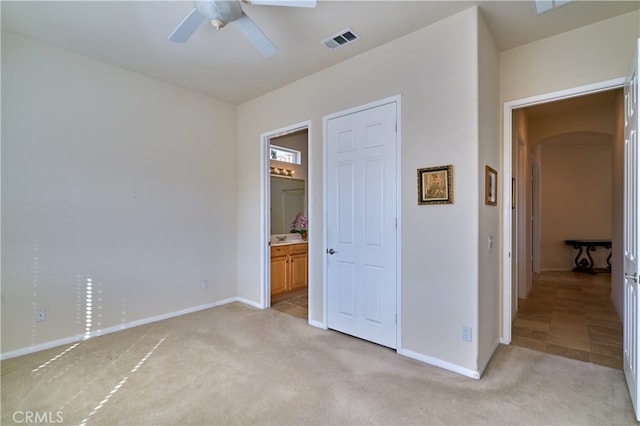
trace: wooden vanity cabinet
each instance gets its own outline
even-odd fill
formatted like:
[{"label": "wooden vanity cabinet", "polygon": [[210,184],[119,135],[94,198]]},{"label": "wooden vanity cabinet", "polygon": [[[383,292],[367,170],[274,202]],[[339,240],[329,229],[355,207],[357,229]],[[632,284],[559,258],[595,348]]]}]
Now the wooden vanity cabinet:
[{"label": "wooden vanity cabinet", "polygon": [[271,277],[271,295],[283,293],[287,291],[287,283],[288,259],[288,255],[286,250],[278,250],[275,255],[273,250],[277,247],[271,247],[271,272],[270,270]]},{"label": "wooden vanity cabinet", "polygon": [[275,295],[298,290],[306,288],[308,283],[308,263],[307,244],[296,244],[273,246],[271,248],[271,295]]},{"label": "wooden vanity cabinet", "polygon": [[290,286],[289,290],[293,291],[302,289],[307,287],[308,277],[308,265],[307,244],[296,244],[289,246],[289,257],[290,261],[289,265],[290,273]]}]

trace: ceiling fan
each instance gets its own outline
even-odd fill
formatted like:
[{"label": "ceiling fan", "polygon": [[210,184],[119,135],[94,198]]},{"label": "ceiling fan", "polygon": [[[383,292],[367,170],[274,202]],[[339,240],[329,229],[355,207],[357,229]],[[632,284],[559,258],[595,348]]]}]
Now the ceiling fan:
[{"label": "ceiling fan", "polygon": [[243,12],[241,3],[271,6],[283,6],[312,8],[316,6],[316,0],[206,0],[202,1],[194,1],[194,9],[178,26],[169,37],[171,41],[183,43],[187,41],[200,25],[206,20],[210,21],[213,27],[219,30],[233,21],[237,27],[261,54],[266,58],[276,53],[277,49],[252,20]]}]

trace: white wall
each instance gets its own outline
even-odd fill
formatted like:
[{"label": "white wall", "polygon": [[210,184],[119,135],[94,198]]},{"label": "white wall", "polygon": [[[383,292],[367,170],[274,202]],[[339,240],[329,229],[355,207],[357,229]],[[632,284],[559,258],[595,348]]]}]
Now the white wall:
[{"label": "white wall", "polygon": [[[236,296],[236,235],[235,134],[236,108],[226,103],[5,32],[2,36],[2,320],[2,354],[85,333],[86,279],[92,278],[94,302],[91,330],[94,331],[227,299]],[[33,323],[34,308],[46,308],[47,321]],[[201,289],[201,280],[209,279],[209,289]]]},{"label": "white wall", "polygon": [[[542,181],[541,190],[541,241],[540,266],[542,270],[571,270],[575,265],[576,250],[564,243],[565,239],[612,239],[612,148],[616,122],[615,117],[616,106],[611,95],[597,101],[600,94],[564,101],[560,101],[549,106],[546,113],[536,112],[536,106],[528,116],[528,142],[541,148],[540,172]],[[599,249],[594,252],[598,266],[607,265],[605,261],[608,250]]]},{"label": "white wall", "polygon": [[[310,156],[311,197],[310,226],[310,313],[312,321],[323,322],[322,290],[323,276],[322,215],[322,116],[398,94],[402,95],[402,150],[401,154],[402,206],[402,300],[403,348],[435,362],[440,361],[474,371],[478,369],[477,342],[471,344],[461,341],[461,327],[466,324],[477,330],[478,314],[478,207],[479,200],[478,127],[478,11],[473,8],[239,106],[238,125],[238,250],[244,259],[254,259],[238,266],[238,289],[240,297],[259,302],[260,292],[260,245],[256,235],[260,235],[260,187],[254,184],[260,179],[260,134],[308,120],[312,121]],[[454,184],[454,205],[417,206],[416,172],[417,168],[453,164]],[[491,47],[484,41],[482,49],[483,54]],[[491,109],[484,118],[493,116]],[[485,137],[491,134],[486,128]]]},{"label": "white wall", "polygon": [[[499,124],[500,108],[498,100],[499,93],[498,54],[494,41],[483,19],[479,15],[478,24],[478,62],[479,66],[478,91],[478,121],[479,129],[477,185],[479,216],[478,251],[478,321],[477,325],[478,351],[478,367],[481,371],[486,366],[499,342],[500,319],[501,315],[500,292],[501,238],[500,229],[501,206],[505,200],[501,190],[504,179],[511,180],[510,176],[506,176],[501,172],[499,137]],[[497,193],[497,206],[484,205],[485,177],[485,169],[487,165],[498,172]],[[493,241],[491,249],[488,245],[489,237]]]},{"label": "white wall", "polygon": [[501,102],[517,100],[603,81],[625,76],[630,66],[631,56],[637,39],[640,35],[640,11],[635,11],[555,36],[505,51],[500,53],[500,94]]},{"label": "white wall", "polygon": [[[571,271],[575,266],[574,260],[577,251],[563,242],[567,239],[612,239],[612,135],[581,133],[577,135],[561,135],[542,143],[541,182],[541,267],[542,271]],[[599,248],[591,253],[597,268],[606,267],[606,258],[610,251]]]}]

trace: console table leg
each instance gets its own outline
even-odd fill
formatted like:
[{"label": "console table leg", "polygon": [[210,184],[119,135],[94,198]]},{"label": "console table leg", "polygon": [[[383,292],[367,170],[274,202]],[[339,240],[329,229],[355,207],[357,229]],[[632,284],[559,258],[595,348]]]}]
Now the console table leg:
[{"label": "console table leg", "polygon": [[578,245],[573,246],[574,249],[578,249],[578,253],[576,257],[575,258],[574,262],[576,266],[573,270],[575,271],[579,271],[581,267],[580,264],[580,258],[582,257],[583,253],[583,251],[582,246]]},{"label": "console table leg", "polygon": [[606,270],[610,272],[612,268],[611,264],[612,252],[611,250],[612,246],[611,240],[603,240],[596,239],[592,240],[565,240],[565,244],[568,245],[579,251],[574,260],[575,266],[572,271],[579,272],[583,272],[591,274],[595,274],[596,272],[595,263],[590,252],[595,251],[597,247],[602,247],[610,250],[606,261],[607,265]]},{"label": "console table leg", "polygon": [[583,251],[583,245],[575,245],[574,248],[579,250],[578,254],[575,259],[576,266],[572,271],[579,272],[583,272],[591,274],[596,274],[593,270],[594,262],[590,254],[590,251],[595,251],[595,246],[587,245],[585,250]]}]

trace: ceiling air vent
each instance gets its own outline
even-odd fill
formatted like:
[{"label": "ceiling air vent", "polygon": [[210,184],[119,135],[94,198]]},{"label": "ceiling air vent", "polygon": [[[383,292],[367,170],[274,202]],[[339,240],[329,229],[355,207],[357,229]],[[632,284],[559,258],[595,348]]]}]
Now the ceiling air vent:
[{"label": "ceiling air vent", "polygon": [[357,40],[360,38],[358,35],[349,28],[332,37],[327,39],[322,42],[329,50],[334,50],[347,44]]}]

